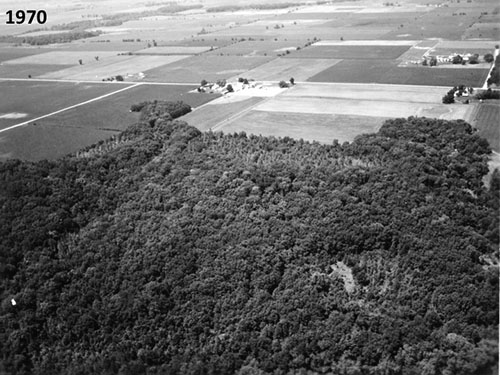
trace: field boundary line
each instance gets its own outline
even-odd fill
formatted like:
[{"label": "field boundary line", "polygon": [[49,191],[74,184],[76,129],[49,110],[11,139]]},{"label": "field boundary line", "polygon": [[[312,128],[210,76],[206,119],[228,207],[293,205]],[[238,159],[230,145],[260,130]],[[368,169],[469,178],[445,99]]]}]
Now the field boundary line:
[{"label": "field boundary line", "polygon": [[138,82],[137,84],[128,86],[126,87],[91,99],[65,108],[49,113],[27,121],[14,125],[8,127],[3,129],[0,129],[0,133],[17,128],[18,127],[24,126],[30,123],[32,123],[38,120],[52,116],[66,111],[72,109],[103,99],[116,94],[130,89],[138,86],[143,84]]}]

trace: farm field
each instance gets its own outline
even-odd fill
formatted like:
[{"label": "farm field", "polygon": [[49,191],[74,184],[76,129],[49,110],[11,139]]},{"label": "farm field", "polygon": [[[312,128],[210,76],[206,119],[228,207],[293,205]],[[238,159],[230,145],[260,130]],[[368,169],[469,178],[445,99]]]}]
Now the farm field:
[{"label": "farm field", "polygon": [[245,56],[264,56],[268,55],[275,56],[279,53],[283,53],[287,50],[292,51],[299,47],[303,47],[307,41],[306,38],[298,39],[289,39],[285,41],[283,40],[274,41],[273,39],[266,39],[260,38],[264,40],[250,41],[246,40],[237,42],[222,48],[209,52],[209,55],[218,55],[222,54],[226,55]]},{"label": "farm field", "polygon": [[[297,81],[304,81],[316,74],[332,66],[341,61],[342,60],[328,59],[317,59],[297,58],[291,59],[277,58],[269,62],[261,65],[244,73],[244,76],[250,78],[258,80],[278,81],[283,80],[287,81],[291,76]],[[229,80],[233,80],[237,78],[236,75]]]},{"label": "farm field", "polygon": [[29,77],[31,74],[31,77],[38,77],[45,74],[55,72],[65,68],[69,68],[73,65],[62,65],[50,64],[46,65],[38,64],[0,64],[0,78],[20,78],[24,79]]},{"label": "farm field", "polygon": [[[121,51],[50,51],[9,60],[3,62],[3,64],[10,65],[15,65],[19,64],[23,65],[36,65],[40,64],[44,65],[48,65],[52,64],[57,65],[79,65],[79,59],[81,59],[84,65],[95,65],[104,63],[110,58],[118,55]],[[99,56],[99,61],[96,61],[95,56]]]},{"label": "farm field", "polygon": [[[496,27],[498,17],[492,13],[492,1],[438,4],[409,0],[393,5],[361,0],[328,4],[296,6],[286,9],[257,11],[249,10],[207,13],[202,9],[177,14],[141,17],[116,26],[99,28],[103,33],[96,37],[42,47],[16,47],[0,43],[0,78],[40,78],[52,80],[97,81],[119,75],[134,83],[144,83],[125,91],[42,120],[29,135],[47,128],[50,132],[71,127],[79,131],[88,130],[94,135],[107,136],[105,132],[121,130],[135,121],[137,115],[127,111],[132,103],[152,99],[180,99],[199,109],[184,117],[203,131],[214,127],[225,131],[241,124],[269,129],[278,135],[280,126],[291,134],[300,134],[291,123],[294,116],[314,118],[322,124],[307,126],[312,138],[327,140],[335,132],[343,140],[341,123],[349,123],[352,134],[370,129],[365,124],[372,119],[377,124],[388,116],[406,117],[412,115],[446,118],[470,118],[475,105],[441,105],[442,96],[452,87],[460,84],[476,87],[483,86],[490,64],[458,66],[440,64],[434,68],[415,65],[425,54],[477,53],[482,57],[499,43]],[[15,87],[7,89],[10,97],[0,103],[0,128],[28,120],[76,103],[127,87],[116,83],[97,88],[81,83],[72,88],[71,83],[42,82],[47,89],[40,89],[37,82],[17,82]],[[57,18],[62,23],[81,20],[83,15],[121,11],[127,13],[156,9],[159,5],[122,4],[117,0],[110,0],[105,4],[93,4],[90,8],[61,5]],[[244,90],[212,101],[217,95],[190,93],[202,80],[213,81],[224,79],[235,82],[240,77],[256,80],[279,90]],[[288,81],[292,76],[298,84],[292,88],[282,91],[275,87],[280,80]],[[495,116],[477,113],[479,122],[486,124],[496,120]],[[26,110],[17,109],[1,110],[13,101],[21,101]],[[234,4],[226,0],[218,0],[205,6]],[[161,86],[153,83],[184,83],[188,86]],[[18,29],[24,32],[37,29],[32,25]],[[4,92],[5,82],[0,82],[0,91]],[[321,130],[327,135],[321,138]]]},{"label": "farm field", "polygon": [[391,45],[393,46],[375,45],[366,46],[360,45],[321,45],[319,46],[313,45],[311,46],[294,52],[286,56],[294,58],[298,57],[315,59],[318,58],[353,59],[383,59],[392,60],[397,58],[408,50],[410,46],[405,46]]},{"label": "farm field", "polygon": [[479,135],[487,139],[492,149],[500,154],[500,101],[496,100],[488,101],[477,106],[477,109],[471,123],[475,127],[479,130]]},{"label": "farm field", "polygon": [[[77,150],[122,131],[137,122],[140,113],[130,112],[130,105],[149,100],[165,100],[174,101],[181,100],[193,107],[199,106],[218,97],[220,95],[193,93],[189,92],[194,86],[145,85],[147,84],[134,87],[128,90],[82,106],[65,111],[38,121],[36,126],[29,124],[18,129],[0,134],[0,155],[9,155],[28,160],[38,160],[42,158],[55,158]],[[33,146],[24,150],[22,146],[23,137],[35,137]],[[26,119],[17,119],[17,123],[21,122]]]},{"label": "farm field", "polygon": [[[34,81],[0,81],[0,92],[2,96],[0,103],[0,129],[22,122],[65,108],[126,87],[125,85],[85,83],[46,82]],[[9,114],[24,114],[21,118]]]},{"label": "farm field", "polygon": [[327,144],[331,144],[335,138],[340,142],[348,142],[353,141],[355,137],[361,134],[372,133],[377,131],[387,118],[381,117],[359,116],[356,115],[322,114],[279,112],[271,112],[256,110],[252,110],[236,120],[229,123],[222,128],[223,133],[231,133],[244,131],[248,134],[268,136],[283,137],[287,136],[297,139],[303,139],[309,141],[316,141]]},{"label": "farm field", "polygon": [[262,111],[277,112],[306,113],[324,114],[357,115],[380,117],[404,117],[413,116],[439,118],[448,120],[453,119],[467,118],[473,107],[459,104],[453,106],[442,104],[416,103],[382,100],[361,100],[330,98],[306,97],[298,97],[278,96],[257,106],[253,109]]},{"label": "farm field", "polygon": [[488,69],[479,69],[471,68],[463,69],[445,68],[435,69],[431,67],[397,67],[397,61],[377,60],[370,60],[368,65],[366,61],[360,60],[344,60],[310,78],[308,81],[315,82],[341,82],[364,83],[398,84],[413,85],[440,86],[452,87],[456,85],[463,84],[467,86],[478,87],[482,86],[488,74]]},{"label": "farm field", "polygon": [[9,132],[0,133],[0,161],[13,158],[32,161],[36,161],[44,159],[55,159],[74,152],[83,147],[94,144],[101,140],[106,139],[117,133],[116,131],[111,131],[94,128],[93,129],[55,126],[25,126]]},{"label": "farm field", "polygon": [[154,47],[142,49],[134,52],[135,55],[170,55],[174,54],[179,55],[184,55],[197,54],[208,51],[212,48],[208,46],[160,46],[158,47]]},{"label": "farm field", "polygon": [[99,80],[118,75],[122,75],[126,80],[128,75],[132,76],[160,66],[184,59],[189,56],[185,55],[157,56],[111,56],[103,59],[89,66],[83,65],[79,65],[42,75],[40,78],[51,79],[93,80]]},{"label": "farm field", "polygon": [[145,75],[144,81],[192,83],[199,83],[204,79],[208,81],[215,81],[219,79],[226,79],[236,75],[243,74],[247,71],[273,59],[273,57],[257,56],[236,58],[232,56],[223,56],[204,55],[200,56],[194,56],[166,65],[161,66],[154,69],[143,71]]},{"label": "farm field", "polygon": [[240,97],[236,100],[229,100],[226,98],[221,98],[206,105],[182,117],[181,119],[203,131],[207,131],[220,124],[225,123],[228,119],[239,116],[243,112],[247,111],[265,99],[261,97]]},{"label": "farm field", "polygon": [[347,84],[337,83],[323,84],[301,83],[282,93],[282,97],[327,98],[333,98],[357,100],[369,100],[399,102],[398,101],[414,103],[424,103],[439,104],[443,95],[443,91],[448,91],[447,87],[424,86],[396,85],[366,84]]},{"label": "farm field", "polygon": [[17,59],[28,56],[35,55],[48,52],[55,50],[51,48],[29,47],[20,47],[0,46],[0,63],[4,63],[6,61]]}]

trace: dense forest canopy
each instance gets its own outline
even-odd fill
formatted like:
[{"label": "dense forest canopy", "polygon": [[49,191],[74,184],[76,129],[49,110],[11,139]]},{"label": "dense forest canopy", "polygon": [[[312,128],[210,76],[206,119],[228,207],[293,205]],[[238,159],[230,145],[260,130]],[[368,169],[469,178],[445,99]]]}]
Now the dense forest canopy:
[{"label": "dense forest canopy", "polygon": [[[377,134],[361,136],[352,143],[325,145],[284,138],[204,133],[168,115],[143,112],[142,121],[117,137],[60,160],[31,163],[11,160],[0,165],[0,372],[22,374],[416,374],[491,374],[498,365],[498,269],[491,260],[498,252],[500,176],[496,173],[488,190],[482,184],[489,147],[466,122],[418,118],[388,120]],[[157,103],[141,105],[137,110],[156,111],[167,106]]]}]

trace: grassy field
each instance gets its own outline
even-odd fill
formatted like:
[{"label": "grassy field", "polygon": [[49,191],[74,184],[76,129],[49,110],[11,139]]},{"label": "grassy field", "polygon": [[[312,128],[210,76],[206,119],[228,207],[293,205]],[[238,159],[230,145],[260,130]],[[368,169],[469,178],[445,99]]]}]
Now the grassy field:
[{"label": "grassy field", "polygon": [[0,78],[28,78],[30,74],[32,78],[37,77],[63,69],[71,67],[71,65],[57,65],[53,64],[47,65],[40,65],[42,64],[32,65],[18,64],[12,65],[2,64],[0,67]]},{"label": "grassy field", "polygon": [[[105,62],[106,60],[116,56],[121,52],[118,51],[49,51],[51,52],[46,52],[5,61],[4,64],[13,65],[21,64],[22,65],[39,65],[37,64],[48,65],[52,64],[57,65],[79,65],[79,60],[81,59],[84,65],[96,65]],[[99,61],[95,60],[95,56],[99,56]]]},{"label": "grassy field", "polygon": [[154,56],[125,56],[110,56],[92,64],[79,65],[43,75],[40,78],[55,79],[90,80],[100,80],[118,75],[122,75],[127,80],[129,75],[133,76],[139,73],[177,61],[181,60],[187,57],[186,55]]},{"label": "grassy field", "polygon": [[160,46],[156,47],[153,47],[140,50],[134,52],[134,54],[139,55],[185,55],[198,54],[210,50],[211,46]]},{"label": "grassy field", "polygon": [[[219,96],[218,95],[194,93],[189,92],[194,86],[141,85],[131,89],[89,104],[66,111],[38,121],[36,126],[30,124],[0,134],[0,160],[2,155],[30,160],[37,160],[45,158],[51,159],[77,150],[124,130],[129,126],[137,122],[140,115],[129,110],[132,104],[148,100],[167,100],[174,101],[181,100],[193,107],[199,106]],[[18,124],[24,119],[17,119]]]},{"label": "grassy field", "polygon": [[500,101],[486,101],[478,106],[474,117],[471,124],[479,130],[479,135],[488,140],[491,148],[497,152],[500,152]]},{"label": "grassy field", "polygon": [[324,99],[333,98],[359,100],[372,100],[381,101],[419,103],[440,104],[443,94],[443,90],[448,90],[448,88],[440,87],[406,86],[397,85],[363,84],[349,84],[336,83],[324,85],[301,83],[286,91],[282,95],[283,97],[326,98]]},{"label": "grassy field", "polygon": [[272,57],[257,56],[236,58],[233,56],[223,56],[204,55],[200,56],[195,56],[150,70],[144,71],[146,76],[144,81],[173,82],[200,83],[204,79],[208,81],[215,81],[219,79],[227,79],[233,76],[245,73],[247,71],[271,60]]},{"label": "grassy field", "polygon": [[310,58],[314,59],[319,58],[350,59],[385,59],[389,60],[396,59],[408,50],[410,46],[384,46],[380,45],[362,46],[345,46],[341,45],[333,46],[319,46],[313,45],[311,46],[294,52],[286,56],[296,58],[294,57]]},{"label": "grassy field", "polygon": [[364,83],[400,84],[411,85],[446,86],[452,87],[461,84],[474,87],[481,87],[488,74],[488,69],[468,69],[442,68],[436,69],[429,67],[397,67],[397,61],[377,60],[371,60],[367,61],[359,60],[344,60],[310,78],[308,81],[315,82],[341,82]]},{"label": "grassy field", "polygon": [[34,161],[45,159],[54,159],[74,152],[79,149],[94,144],[100,140],[107,139],[118,132],[97,129],[93,129],[57,126],[29,126],[18,128],[18,129],[0,134],[0,161],[10,158],[20,159]]},{"label": "grassy field", "polygon": [[18,47],[4,46],[0,46],[0,63],[10,60],[17,59],[28,56],[35,55],[49,52],[54,50],[50,48],[30,47]]},{"label": "grassy field", "polygon": [[14,81],[2,81],[0,84],[0,91],[2,98],[0,102],[0,115],[4,116],[13,113],[21,113],[26,115],[22,119],[0,118],[0,129],[44,115],[91,99],[117,90],[125,87],[124,85],[79,83]]},{"label": "grassy field", "polygon": [[220,129],[225,133],[231,133],[244,131],[248,134],[252,134],[268,136],[283,137],[288,136],[297,139],[301,138],[308,141],[317,141],[323,143],[331,144],[335,138],[340,142],[351,141],[357,136],[361,134],[376,132],[387,118],[350,115],[312,114],[308,113],[272,112],[252,110],[236,120],[229,123]]},{"label": "grassy field", "polygon": [[275,112],[308,113],[325,114],[358,115],[381,117],[407,117],[413,115],[444,118],[446,117],[463,118],[468,107],[464,105],[452,107],[441,104],[432,105],[419,103],[409,103],[397,101],[358,100],[333,98],[301,97],[291,97],[281,96],[265,102],[254,108],[257,110]]},{"label": "grassy field", "polygon": [[[297,81],[304,81],[322,71],[332,66],[342,60],[328,59],[307,59],[298,58],[292,59],[276,58],[276,59],[250,70],[243,75],[246,77],[258,80],[263,80],[278,81],[283,80],[288,81],[291,76]],[[231,79],[237,78],[236,76]]]},{"label": "grassy field", "polygon": [[206,131],[227,120],[234,116],[237,116],[243,112],[251,108],[265,99],[258,97],[253,97],[243,98],[242,96],[241,100],[235,101],[229,101],[225,98],[221,98],[198,109],[182,117],[181,119],[203,131]]}]

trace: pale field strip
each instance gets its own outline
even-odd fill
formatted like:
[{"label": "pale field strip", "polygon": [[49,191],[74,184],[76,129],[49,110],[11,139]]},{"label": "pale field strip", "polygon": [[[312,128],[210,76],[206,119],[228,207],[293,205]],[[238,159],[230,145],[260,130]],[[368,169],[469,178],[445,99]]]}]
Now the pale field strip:
[{"label": "pale field strip", "polygon": [[380,117],[392,117],[397,118],[401,117],[416,116],[437,118],[449,120],[456,119],[469,119],[473,106],[461,105],[463,104],[451,106],[443,104],[409,103],[394,101],[361,100],[329,98],[305,97],[289,97],[281,96],[257,105],[253,110],[275,112],[308,113],[314,114],[349,115]]},{"label": "pale field strip", "polygon": [[80,65],[41,75],[40,78],[57,79],[92,80],[97,80],[119,75],[123,76],[136,74],[181,60],[191,56],[189,55],[148,56],[115,56],[107,59],[99,64],[93,64],[92,66]]},{"label": "pale field strip", "polygon": [[284,93],[283,97],[302,97],[331,98],[359,100],[369,100],[399,102],[428,103],[432,104],[441,103],[442,97],[449,88],[436,86],[422,86],[400,85],[338,83],[319,84],[304,83],[300,83]]},{"label": "pale field strip", "polygon": [[383,123],[388,118],[380,117],[354,116],[349,116],[322,114],[309,114],[276,112],[250,111],[237,120],[225,125],[223,131],[227,133],[239,132],[244,131],[251,134],[280,137],[288,136],[297,139],[303,139],[309,141],[316,141],[327,144],[331,144],[332,140],[336,139],[341,142],[350,141],[354,140],[357,135],[364,134],[373,133],[379,130]]},{"label": "pale field strip", "polygon": [[[304,58],[284,59],[278,58],[267,63],[261,65],[244,73],[245,77],[257,80],[272,81],[288,80],[292,77],[297,81],[304,81],[311,77],[336,64],[343,60],[333,59],[310,59]],[[236,76],[230,78],[230,81],[239,78]]]},{"label": "pale field strip", "polygon": [[30,124],[42,119],[73,109],[78,107],[83,106],[96,101],[101,100],[108,97],[141,85],[143,83],[136,83],[115,91],[91,99],[74,105],[69,106],[65,108],[52,112],[24,122],[13,125],[3,129],[0,129],[0,133],[4,132],[23,126]]},{"label": "pale field strip", "polygon": [[[24,64],[31,65],[45,64],[48,65],[79,65],[79,58],[83,61],[84,66],[89,65],[102,64],[112,57],[115,57],[123,51],[52,51],[18,58],[5,61],[1,64],[12,65]],[[99,61],[95,60],[95,56],[99,56]]]},{"label": "pale field strip", "polygon": [[315,46],[414,46],[421,42],[420,40],[347,40],[343,41],[337,40],[323,40],[312,44]]}]

